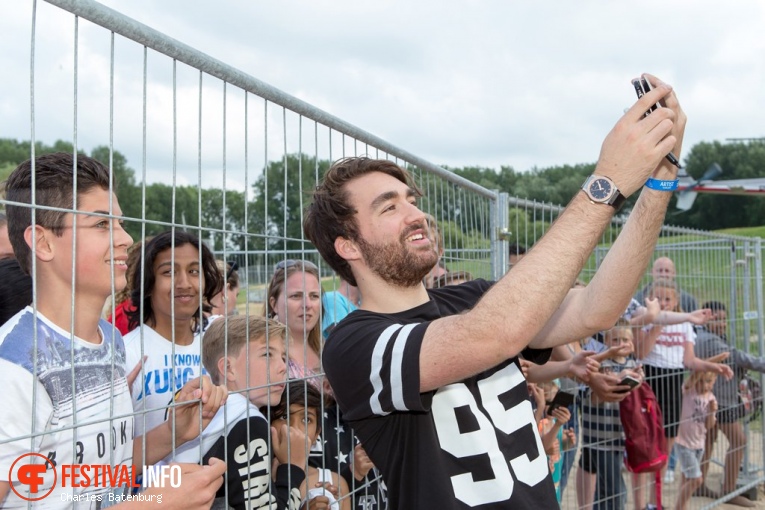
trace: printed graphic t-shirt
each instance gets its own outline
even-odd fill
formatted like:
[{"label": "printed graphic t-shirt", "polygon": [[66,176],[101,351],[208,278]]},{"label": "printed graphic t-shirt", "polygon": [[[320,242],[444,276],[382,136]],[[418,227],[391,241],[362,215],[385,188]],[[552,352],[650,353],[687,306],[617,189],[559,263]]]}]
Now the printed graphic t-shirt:
[{"label": "printed graphic t-shirt", "polygon": [[135,432],[136,436],[154,428],[165,421],[168,406],[172,401],[176,391],[180,390],[188,381],[207,373],[202,367],[201,356],[201,335],[197,334],[190,345],[175,345],[145,324],[125,335],[125,346],[127,354],[127,366],[131,371],[141,360],[141,344],[143,340],[143,355],[147,356],[142,374],[140,373],[133,384],[132,393],[133,408],[137,413],[135,420]]},{"label": "printed graphic t-shirt", "polygon": [[[11,466],[18,457],[30,453],[38,453],[48,458],[54,465],[58,482],[52,492],[36,504],[49,508],[72,508],[72,496],[80,496],[82,501],[74,506],[78,508],[97,508],[99,498],[106,500],[107,487],[62,487],[62,464],[132,465],[132,408],[125,372],[125,351],[121,335],[106,321],[100,320],[101,345],[87,342],[58,327],[41,314],[27,307],[9,320],[0,330],[0,387],[3,391],[3,404],[0,408],[0,441],[4,442],[0,448],[0,480],[7,481]],[[53,485],[54,477],[53,469],[48,468],[42,476],[44,480],[35,494],[28,494],[29,486],[14,484],[15,489],[27,491],[27,497],[38,497],[48,492]],[[27,503],[10,490],[3,508],[26,507]],[[18,480],[18,469],[26,462],[18,462],[11,476],[12,480]]]},{"label": "printed graphic t-shirt", "polygon": [[686,343],[695,344],[696,335],[693,326],[690,322],[663,326],[654,325],[648,326],[647,330],[653,327],[661,327],[661,331],[651,352],[642,360],[644,365],[649,365],[660,368],[675,369],[684,369],[683,360]]}]

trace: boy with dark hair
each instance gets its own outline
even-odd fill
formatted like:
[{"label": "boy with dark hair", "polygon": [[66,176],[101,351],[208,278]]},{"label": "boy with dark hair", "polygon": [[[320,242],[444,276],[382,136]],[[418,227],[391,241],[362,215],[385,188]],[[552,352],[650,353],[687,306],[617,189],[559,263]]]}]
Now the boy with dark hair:
[{"label": "boy with dark hair", "polygon": [[[106,502],[109,495],[124,496],[124,487],[113,488],[98,486],[63,487],[62,465],[134,465],[137,475],[142,465],[156,462],[169,452],[173,444],[181,444],[197,434],[200,428],[198,399],[203,401],[203,427],[227,395],[224,388],[215,388],[208,380],[191,382],[182,390],[172,419],[145,438],[133,439],[131,401],[126,378],[125,351],[121,336],[100,317],[106,297],[125,286],[125,262],[132,239],[122,228],[118,201],[112,192],[111,177],[107,168],[92,158],[56,152],[21,164],[11,173],[6,184],[6,199],[26,205],[8,205],[9,231],[14,251],[21,267],[34,278],[37,308],[26,307],[0,328],[0,383],[5,395],[0,411],[0,474],[0,503],[6,506],[26,505],[25,497],[38,498],[50,492],[41,503],[50,506],[70,507],[73,501]],[[202,489],[191,502],[176,490],[167,493],[164,502],[175,505],[209,504],[225,467],[219,464],[186,476],[183,492]],[[21,472],[28,461],[13,463],[29,452],[45,455],[47,468],[38,487],[10,482],[23,482]],[[140,461],[144,444],[147,459]]]},{"label": "boy with dark hair", "polygon": [[[304,381],[292,381],[282,395],[279,404],[271,411],[271,424],[280,427],[285,423],[304,432],[309,444],[315,444],[322,436],[322,421],[321,417],[324,404],[322,396],[314,386]],[[336,472],[323,466],[314,466],[308,465],[306,473],[306,478],[301,488],[301,493],[305,501],[312,509],[314,505],[325,505],[332,510],[351,510],[351,503],[347,481]],[[317,497],[319,501],[313,502]]]},{"label": "boy with dark hair", "polygon": [[[323,363],[338,404],[387,484],[390,508],[488,509],[557,507],[557,500],[518,359],[521,352],[527,360],[544,363],[552,348],[609,327],[622,315],[654,248],[670,196],[656,188],[644,190],[623,230],[586,289],[570,289],[624,197],[640,189],[649,177],[675,180],[677,169],[663,159],[671,151],[679,151],[686,119],[670,87],[651,76],[656,87],[629,109],[605,139],[596,169],[560,217],[518,264],[493,286],[482,279],[429,291],[421,281],[438,260],[438,249],[431,240],[425,214],[415,205],[420,194],[407,172],[391,161],[354,157],[338,161],[329,169],[304,217],[304,232],[332,268],[361,291],[364,302],[332,331],[325,345]],[[645,112],[660,99],[666,106],[645,117]]]}]

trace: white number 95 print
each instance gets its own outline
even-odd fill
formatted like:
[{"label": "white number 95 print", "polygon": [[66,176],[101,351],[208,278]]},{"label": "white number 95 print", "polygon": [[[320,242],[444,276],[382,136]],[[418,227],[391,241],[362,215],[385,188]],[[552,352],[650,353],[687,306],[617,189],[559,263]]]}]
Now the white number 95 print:
[{"label": "white number 95 print", "polygon": [[[535,422],[530,400],[525,399],[506,410],[499,397],[524,381],[523,375],[514,363],[477,383],[485,413],[480,410],[475,398],[464,383],[456,383],[440,388],[434,397],[431,408],[441,448],[455,457],[461,458],[486,454],[494,477],[476,482],[471,471],[451,477],[455,496],[461,501],[471,506],[509,500],[513,492],[515,481],[510,470],[510,466],[518,481],[533,486],[542,481],[549,473],[547,460]],[[525,453],[508,460],[499,447],[496,430],[509,435],[528,425],[532,427],[539,455],[532,461]],[[467,407],[478,424],[478,430],[460,432],[457,410]]]}]

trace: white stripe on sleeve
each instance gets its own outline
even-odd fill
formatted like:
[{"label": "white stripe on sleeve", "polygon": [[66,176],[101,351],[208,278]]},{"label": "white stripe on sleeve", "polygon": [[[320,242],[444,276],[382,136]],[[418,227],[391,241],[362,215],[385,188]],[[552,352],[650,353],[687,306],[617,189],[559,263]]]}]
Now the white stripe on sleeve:
[{"label": "white stripe on sleeve", "polygon": [[376,343],[372,354],[370,380],[374,390],[373,394],[370,398],[370,405],[371,409],[374,414],[383,416],[389,414],[383,411],[380,399],[380,395],[383,389],[383,383],[381,377],[381,371],[383,364],[383,358],[388,343],[395,332],[403,326],[400,324],[394,324],[385,329],[379,337]]},{"label": "white stripe on sleeve", "polygon": [[403,369],[403,355],[409,335],[413,329],[418,324],[408,324],[402,328],[396,338],[392,352],[390,381],[391,387],[393,407],[397,410],[402,411],[408,411],[404,401],[403,388],[403,381],[402,377]]}]

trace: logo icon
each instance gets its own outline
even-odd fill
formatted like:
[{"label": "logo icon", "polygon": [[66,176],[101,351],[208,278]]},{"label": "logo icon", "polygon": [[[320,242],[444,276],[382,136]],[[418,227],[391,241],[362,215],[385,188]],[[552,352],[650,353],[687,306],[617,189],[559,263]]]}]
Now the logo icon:
[{"label": "logo icon", "polygon": [[[54,464],[46,457],[38,453],[27,453],[17,458],[11,466],[9,473],[10,486],[14,493],[22,499],[29,501],[38,501],[45,498],[52,492],[55,487],[57,479],[57,475]],[[32,463],[35,459],[29,459],[30,463],[21,465],[18,470],[18,482],[29,487],[29,497],[24,495],[16,490],[13,475],[16,464],[26,457],[39,457],[43,460],[44,464]],[[35,497],[39,492],[40,487],[44,482],[44,475],[48,468],[49,464],[54,475],[53,484],[45,494]]]}]

